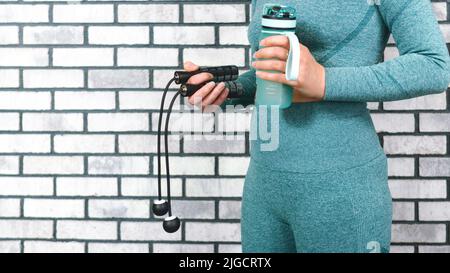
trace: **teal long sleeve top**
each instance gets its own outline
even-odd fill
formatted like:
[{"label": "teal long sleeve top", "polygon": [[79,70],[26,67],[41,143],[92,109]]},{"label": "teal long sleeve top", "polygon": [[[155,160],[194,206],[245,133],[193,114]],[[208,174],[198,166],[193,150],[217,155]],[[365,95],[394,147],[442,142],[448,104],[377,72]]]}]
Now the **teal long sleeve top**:
[{"label": "teal long sleeve top", "polygon": [[[367,161],[382,152],[366,107],[366,102],[398,100],[442,92],[447,89],[450,78],[450,62],[447,48],[429,0],[383,0],[379,1],[355,0],[288,0],[284,1],[262,0],[252,0],[252,16],[248,30],[248,36],[253,54],[258,48],[262,8],[264,4],[273,2],[294,6],[298,12],[296,34],[303,45],[307,46],[317,61],[325,67],[325,96],[322,102],[296,103],[281,113],[279,123],[279,146],[275,151],[267,152],[261,151],[261,139],[252,140],[251,151],[252,157],[261,163],[266,162],[268,167],[304,172],[318,172],[354,166],[359,162]],[[244,98],[229,100],[225,104],[253,104],[256,90],[256,71],[252,68],[239,76],[238,80],[244,87]],[[383,53],[391,33],[395,40],[400,56],[383,62]],[[274,163],[283,160],[282,164]]]}]

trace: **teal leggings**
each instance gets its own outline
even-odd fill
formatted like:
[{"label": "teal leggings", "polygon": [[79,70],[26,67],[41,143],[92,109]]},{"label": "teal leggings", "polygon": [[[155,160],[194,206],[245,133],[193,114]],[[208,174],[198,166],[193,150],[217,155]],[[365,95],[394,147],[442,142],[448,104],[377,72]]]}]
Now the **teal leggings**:
[{"label": "teal leggings", "polygon": [[316,173],[308,173],[288,172],[269,169],[252,159],[245,179],[242,206],[242,220],[241,225],[242,247],[243,252],[326,252],[389,252],[391,234],[392,206],[391,196],[387,182],[387,159],[383,153],[368,162],[344,170]]}]

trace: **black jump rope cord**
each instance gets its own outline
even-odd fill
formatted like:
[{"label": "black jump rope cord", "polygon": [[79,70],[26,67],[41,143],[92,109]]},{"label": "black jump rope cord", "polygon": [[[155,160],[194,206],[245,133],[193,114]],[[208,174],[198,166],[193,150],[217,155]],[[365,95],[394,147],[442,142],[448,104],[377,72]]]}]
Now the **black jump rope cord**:
[{"label": "black jump rope cord", "polygon": [[169,217],[172,216],[171,203],[170,182],[170,173],[169,162],[168,141],[168,131],[170,116],[174,104],[177,98],[180,94],[178,91],[173,97],[170,103],[167,113],[165,125],[165,133],[164,137],[165,147],[165,153],[166,171],[167,191],[168,212]]},{"label": "black jump rope cord", "polygon": [[[158,199],[160,200],[162,199],[161,192],[161,131],[163,114],[166,95],[170,86],[175,80],[175,78],[172,78],[168,83],[165,88],[162,96],[160,109],[159,114],[158,129],[157,150],[158,170]],[[166,145],[166,151],[167,149],[167,143]]]}]

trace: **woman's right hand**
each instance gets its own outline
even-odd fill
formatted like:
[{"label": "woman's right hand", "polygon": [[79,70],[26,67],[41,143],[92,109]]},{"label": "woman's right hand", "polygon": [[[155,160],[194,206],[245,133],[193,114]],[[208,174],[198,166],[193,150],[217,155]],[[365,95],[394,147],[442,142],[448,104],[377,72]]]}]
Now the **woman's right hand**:
[{"label": "woman's right hand", "polygon": [[[225,86],[224,81],[217,84],[211,80],[213,79],[213,75],[210,73],[203,72],[190,77],[187,83],[192,84],[198,84],[209,81],[209,82],[188,98],[188,103],[192,105],[198,105],[202,107],[202,111],[209,105],[216,105],[220,106],[226,99],[228,95],[229,91]],[[195,71],[199,69],[199,66],[187,60],[184,64],[184,70],[189,71]]]}]

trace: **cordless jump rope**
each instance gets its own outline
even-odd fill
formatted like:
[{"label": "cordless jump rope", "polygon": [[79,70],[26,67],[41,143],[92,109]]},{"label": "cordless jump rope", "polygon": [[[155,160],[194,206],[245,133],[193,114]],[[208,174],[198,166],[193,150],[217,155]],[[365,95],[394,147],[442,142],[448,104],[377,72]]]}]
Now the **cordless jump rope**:
[{"label": "cordless jump rope", "polygon": [[[178,96],[180,95],[184,97],[191,96],[207,83],[209,82],[206,82],[199,84],[189,84],[187,83],[190,77],[200,73],[211,73],[213,77],[212,81],[217,82],[224,82],[229,91],[228,98],[239,98],[243,93],[243,87],[239,82],[235,81],[238,77],[239,72],[237,66],[231,66],[205,67],[201,67],[195,71],[175,71],[174,76],[167,84],[162,95],[161,104],[159,114],[157,148],[158,176],[158,200],[153,201],[152,209],[154,214],[158,216],[162,216],[168,213],[168,217],[165,218],[163,222],[163,227],[166,232],[171,233],[176,232],[179,228],[181,223],[179,218],[172,214],[170,186],[170,173],[168,147],[168,129],[170,116],[174,104]],[[167,93],[170,87],[173,82],[181,85],[179,89],[170,102],[165,121],[164,141],[165,149],[166,184],[167,190],[167,200],[162,199],[161,186],[162,175],[161,174],[161,136],[162,118],[164,110],[164,106]]]}]

